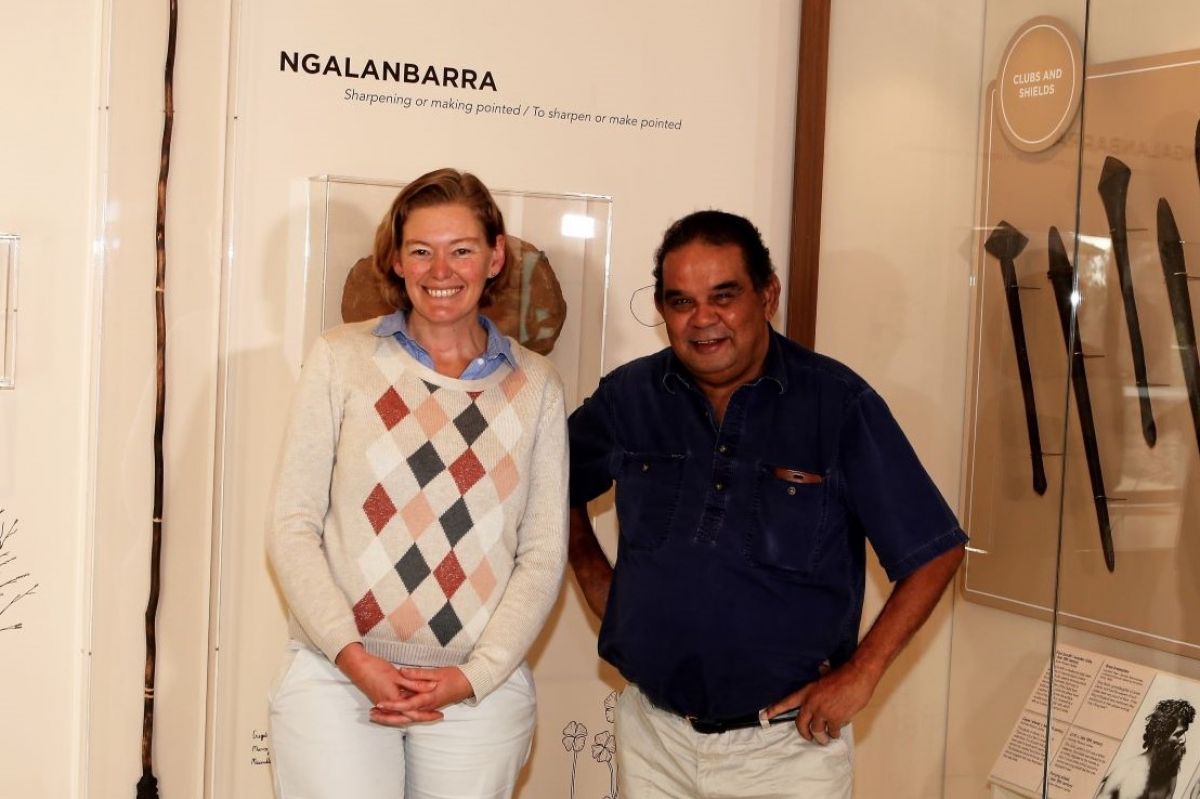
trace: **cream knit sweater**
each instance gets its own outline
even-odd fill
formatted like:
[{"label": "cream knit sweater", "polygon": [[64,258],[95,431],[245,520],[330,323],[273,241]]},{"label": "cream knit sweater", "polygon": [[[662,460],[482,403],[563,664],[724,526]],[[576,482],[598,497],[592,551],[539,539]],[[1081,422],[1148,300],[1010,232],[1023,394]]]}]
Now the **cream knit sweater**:
[{"label": "cream knit sweater", "polygon": [[392,337],[372,334],[376,320],[327,330],[304,363],[284,441],[267,544],[269,557],[289,605],[291,635],[334,659],[344,646],[359,641],[373,654],[396,663],[423,666],[459,665],[479,700],[503,683],[524,657],[556,600],[565,563],[567,530],[565,418],[561,381],[546,359],[515,344],[516,370],[505,364],[483,380],[450,379],[416,362]]}]

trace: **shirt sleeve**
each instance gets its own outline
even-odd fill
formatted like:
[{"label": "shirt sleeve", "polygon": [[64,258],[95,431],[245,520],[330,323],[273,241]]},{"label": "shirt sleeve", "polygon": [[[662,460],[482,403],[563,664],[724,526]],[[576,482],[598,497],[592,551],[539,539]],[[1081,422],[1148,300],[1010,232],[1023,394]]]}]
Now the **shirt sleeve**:
[{"label": "shirt sleeve", "polygon": [[321,337],[306,358],[293,401],[283,443],[275,485],[272,516],[266,539],[268,556],[293,617],[313,643],[332,661],[344,646],[360,640],[352,610],[335,581],[323,549],[324,522],[330,505],[330,486],[342,416],[342,402],[332,350],[326,340]]},{"label": "shirt sleeve", "polygon": [[611,384],[607,378],[601,380],[594,394],[583,402],[568,418],[568,431],[570,446],[570,479],[569,504],[573,507],[581,506],[607,491],[613,485],[613,476],[611,467],[614,444],[614,434],[606,399]]},{"label": "shirt sleeve", "polygon": [[844,421],[840,442],[839,463],[849,504],[891,580],[898,581],[939,555],[966,542],[967,538],[949,506],[925,469],[883,399],[869,388],[852,401]]}]

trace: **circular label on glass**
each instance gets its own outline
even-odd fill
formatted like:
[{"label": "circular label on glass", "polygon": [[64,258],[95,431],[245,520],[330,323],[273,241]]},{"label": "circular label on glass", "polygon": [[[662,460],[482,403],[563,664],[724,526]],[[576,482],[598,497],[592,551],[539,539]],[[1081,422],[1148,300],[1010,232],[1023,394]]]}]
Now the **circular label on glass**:
[{"label": "circular label on glass", "polygon": [[1001,129],[1011,144],[1022,151],[1037,152],[1049,148],[1061,138],[1073,121],[1078,108],[1083,86],[1082,49],[1077,38],[1061,19],[1041,15],[1028,21],[1014,34],[1005,51],[998,78],[999,116]]}]

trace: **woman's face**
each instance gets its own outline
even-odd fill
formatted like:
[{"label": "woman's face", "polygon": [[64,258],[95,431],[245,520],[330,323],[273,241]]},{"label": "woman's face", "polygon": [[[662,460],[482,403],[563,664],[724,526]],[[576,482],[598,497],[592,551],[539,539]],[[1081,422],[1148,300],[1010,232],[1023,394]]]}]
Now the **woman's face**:
[{"label": "woman's face", "polygon": [[438,325],[453,325],[467,320],[473,321],[478,312],[479,302],[487,279],[499,273],[504,261],[504,236],[499,236],[494,248],[487,243],[482,225],[469,208],[458,203],[419,208],[410,213],[403,226],[402,239],[392,267],[404,281],[413,312],[425,321]]}]

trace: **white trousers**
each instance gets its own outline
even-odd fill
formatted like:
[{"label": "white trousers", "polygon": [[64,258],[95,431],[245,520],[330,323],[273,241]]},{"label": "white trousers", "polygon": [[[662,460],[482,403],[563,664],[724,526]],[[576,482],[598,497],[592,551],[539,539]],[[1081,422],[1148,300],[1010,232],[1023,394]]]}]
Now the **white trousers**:
[{"label": "white trousers", "polygon": [[536,718],[534,687],[527,665],[523,665],[502,685],[475,706],[457,704],[443,708],[443,720],[397,728],[374,724],[368,716],[372,703],[325,656],[293,642],[269,698],[273,772],[277,799],[502,799],[511,796],[520,770],[528,757]]},{"label": "white trousers", "polygon": [[843,728],[841,737],[824,746],[804,740],[791,722],[714,734],[697,733],[685,719],[652,705],[635,685],[628,685],[617,702],[615,721],[619,794],[622,799],[818,799],[850,799],[852,788],[853,750],[851,727]]}]

